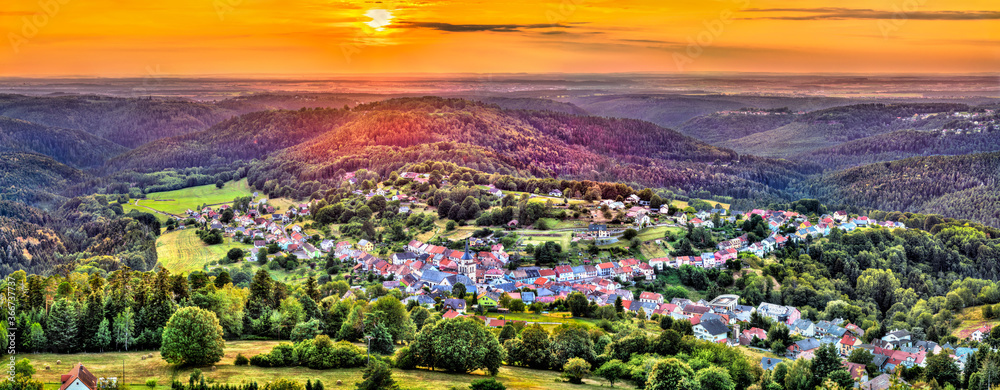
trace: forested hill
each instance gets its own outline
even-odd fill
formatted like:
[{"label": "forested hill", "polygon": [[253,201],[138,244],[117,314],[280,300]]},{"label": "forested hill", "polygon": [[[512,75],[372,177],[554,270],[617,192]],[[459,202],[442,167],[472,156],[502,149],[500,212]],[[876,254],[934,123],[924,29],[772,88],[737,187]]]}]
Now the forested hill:
[{"label": "forested hill", "polygon": [[815,111],[799,116],[795,121],[774,129],[719,143],[720,146],[731,148],[741,153],[775,157],[788,157],[834,146],[849,141],[891,132],[896,130],[933,128],[942,124],[947,120],[945,116],[917,123],[899,120],[918,114],[937,113],[968,110],[969,106],[960,104],[940,103],[921,103],[891,104],[873,103],[837,107]]},{"label": "forested hill", "polygon": [[0,151],[9,151],[32,152],[46,155],[62,163],[81,168],[101,165],[109,158],[129,150],[118,144],[82,131],[45,126],[21,120],[4,117],[0,117]]},{"label": "forested hill", "polygon": [[792,162],[741,156],[644,121],[570,115],[561,113],[527,110],[504,110],[492,105],[456,99],[426,98],[404,98],[362,105],[352,109],[353,118],[341,127],[276,154],[266,161],[266,179],[282,177],[280,186],[298,187],[297,182],[317,181],[331,189],[338,186],[339,172],[364,168],[385,174],[411,163],[426,161],[445,161],[489,173],[542,177],[554,176],[587,180],[608,181],[709,192],[716,195],[773,200],[788,198],[782,192],[790,183],[804,180],[806,173],[819,171],[818,167]]},{"label": "forested hill", "polygon": [[806,190],[830,205],[853,205],[875,209],[939,214],[954,217],[974,219],[993,226],[1000,226],[1000,152],[954,156],[915,157],[902,160],[872,164],[826,174],[810,181]]},{"label": "forested hill", "polygon": [[55,195],[71,185],[81,182],[87,178],[86,174],[76,169],[60,163],[49,157],[38,154],[15,152],[0,152],[0,199],[18,201],[30,204],[41,204],[50,205],[59,201],[59,196]]},{"label": "forested hill", "polygon": [[536,98],[519,98],[497,97],[486,97],[484,98],[472,98],[471,100],[480,101],[489,104],[493,104],[505,109],[514,109],[529,110],[548,111],[579,115],[588,115],[587,111],[571,103],[560,102],[552,100]]},{"label": "forested hill", "polygon": [[939,155],[954,155],[991,152],[1000,150],[1000,138],[996,132],[988,132],[965,134],[943,134],[939,132],[904,130],[851,141],[835,146],[793,156],[794,159],[815,162],[829,169],[835,169],[918,156]]},{"label": "forested hill", "polygon": [[681,125],[678,129],[682,133],[702,140],[709,143],[715,144],[778,128],[794,121],[798,116],[788,111],[772,112],[762,111],[768,115],[756,115],[744,112],[728,113],[719,113],[693,118]]},{"label": "forested hill", "polygon": [[235,161],[263,158],[269,153],[297,144],[340,126],[354,116],[348,110],[332,109],[304,109],[295,111],[263,111],[247,114],[224,121],[206,130],[181,136],[158,140],[142,146],[109,161],[106,166],[108,172],[130,169],[147,172],[170,168],[207,166]]},{"label": "forested hill", "polygon": [[97,96],[32,97],[19,95],[0,95],[0,115],[24,120],[48,126],[81,130],[130,148],[158,139],[203,130],[220,121],[238,114],[239,112],[206,104],[181,100],[131,99]]}]

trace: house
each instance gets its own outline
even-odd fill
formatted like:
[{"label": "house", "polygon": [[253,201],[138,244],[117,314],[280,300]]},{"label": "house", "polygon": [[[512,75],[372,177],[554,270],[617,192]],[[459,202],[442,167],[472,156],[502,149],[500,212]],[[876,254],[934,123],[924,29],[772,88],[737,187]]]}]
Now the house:
[{"label": "house", "polygon": [[555,189],[549,192],[550,197],[551,196],[556,197],[561,197],[563,196],[563,192],[562,191],[558,189]]},{"label": "house", "polygon": [[661,294],[649,292],[642,292],[640,295],[640,302],[646,302],[659,304],[663,304],[663,298]]},{"label": "house", "polygon": [[605,238],[609,237],[609,232],[606,224],[597,224],[591,223],[588,227],[588,234],[595,238]]},{"label": "house", "polygon": [[575,279],[575,274],[572,266],[566,265],[562,265],[555,268],[555,272],[557,276],[557,281],[569,281]]},{"label": "house", "polygon": [[739,299],[738,295],[727,294],[723,294],[716,297],[708,303],[708,307],[718,310],[734,311]]},{"label": "house", "polygon": [[767,336],[766,332],[762,329],[754,327],[755,328],[746,329],[742,331],[739,337],[739,344],[745,346],[751,345],[755,337],[756,338],[762,340],[767,340]]},{"label": "house", "polygon": [[990,333],[991,329],[989,325],[985,325],[975,330],[970,334],[969,339],[973,341],[977,341],[980,342],[984,340]]},{"label": "house", "polygon": [[374,244],[364,239],[362,239],[358,242],[357,246],[359,250],[366,252],[370,252],[374,250]]},{"label": "house", "polygon": [[658,270],[663,270],[665,266],[669,266],[670,260],[670,259],[666,257],[661,257],[663,258],[658,258],[650,259],[649,261],[649,265],[654,268]]},{"label": "house", "polygon": [[859,388],[861,390],[885,390],[892,386],[892,381],[890,375],[884,373],[869,381],[862,383]]},{"label": "house", "polygon": [[844,367],[851,375],[852,379],[859,383],[863,383],[868,381],[868,376],[865,365],[856,363],[845,362],[842,363]]},{"label": "house", "polygon": [[488,292],[481,294],[478,298],[478,303],[481,308],[490,309],[495,309],[499,304],[500,295],[495,292]]},{"label": "house", "polygon": [[814,338],[809,338],[792,343],[788,348],[788,356],[793,359],[803,358],[806,359],[812,359],[816,350],[821,346],[820,341]]},{"label": "house", "polygon": [[452,299],[448,299],[444,300],[443,305],[444,307],[457,312],[461,314],[465,312],[466,308],[466,301],[463,299],[458,299],[454,298]]},{"label": "house", "polygon": [[462,315],[460,313],[453,310],[448,310],[442,317],[442,318],[447,319],[453,319]]},{"label": "house", "polygon": [[910,346],[911,338],[911,333],[905,330],[893,330],[881,339],[892,344],[899,346]]},{"label": "house", "polygon": [[772,320],[786,323],[787,325],[791,325],[800,318],[801,314],[796,308],[788,306],[784,306],[763,302],[758,306],[757,311],[763,315],[771,318]]},{"label": "house", "polygon": [[774,358],[764,357],[763,357],[761,361],[761,366],[765,371],[773,369],[776,366],[784,360]]},{"label": "house", "polygon": [[725,341],[728,335],[729,327],[721,320],[715,318],[711,318],[700,322],[693,327],[695,337],[699,339],[714,342],[718,342]]},{"label": "house", "polygon": [[[61,377],[61,385],[59,390],[98,390],[98,378],[90,372],[81,364],[78,364],[72,368],[68,374],[63,374]],[[118,378],[109,378],[110,381],[116,382]]]},{"label": "house", "polygon": [[813,322],[806,319],[800,319],[792,323],[790,327],[790,333],[794,334],[798,334],[807,337],[814,337],[816,334],[815,326]]},{"label": "house", "polygon": [[852,334],[847,332],[841,339],[838,346],[839,351],[841,355],[846,357],[857,346],[862,344],[862,341]]}]

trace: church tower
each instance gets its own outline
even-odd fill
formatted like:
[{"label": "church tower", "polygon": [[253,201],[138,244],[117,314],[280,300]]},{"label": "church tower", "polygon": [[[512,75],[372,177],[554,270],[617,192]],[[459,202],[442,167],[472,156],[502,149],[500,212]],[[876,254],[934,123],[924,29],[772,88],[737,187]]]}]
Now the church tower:
[{"label": "church tower", "polygon": [[476,263],[474,258],[471,254],[468,247],[468,240],[465,246],[465,251],[460,260],[459,265],[459,273],[467,276],[476,283],[476,274],[477,272],[476,267]]}]

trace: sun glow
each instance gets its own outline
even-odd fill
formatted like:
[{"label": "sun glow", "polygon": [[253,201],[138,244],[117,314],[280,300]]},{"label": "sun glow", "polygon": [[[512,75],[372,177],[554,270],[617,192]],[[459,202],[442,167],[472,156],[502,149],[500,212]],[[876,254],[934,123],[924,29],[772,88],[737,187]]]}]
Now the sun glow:
[{"label": "sun glow", "polygon": [[379,32],[385,31],[386,27],[391,25],[394,15],[389,10],[381,9],[370,9],[363,15],[373,20],[365,22],[366,25]]}]

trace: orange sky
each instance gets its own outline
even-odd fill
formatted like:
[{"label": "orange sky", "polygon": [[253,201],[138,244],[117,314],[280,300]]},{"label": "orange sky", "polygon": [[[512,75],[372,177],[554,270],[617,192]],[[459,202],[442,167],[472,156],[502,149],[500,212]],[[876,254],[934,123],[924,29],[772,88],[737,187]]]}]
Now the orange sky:
[{"label": "orange sky", "polygon": [[421,72],[672,72],[711,71],[785,72],[997,72],[1000,68],[1000,7],[995,0],[850,0],[828,1],[806,0],[480,0],[364,1],[342,0],[174,0],[164,1],[106,0],[6,0],[0,16],[5,41],[0,45],[0,76],[99,76],[386,73]]}]

